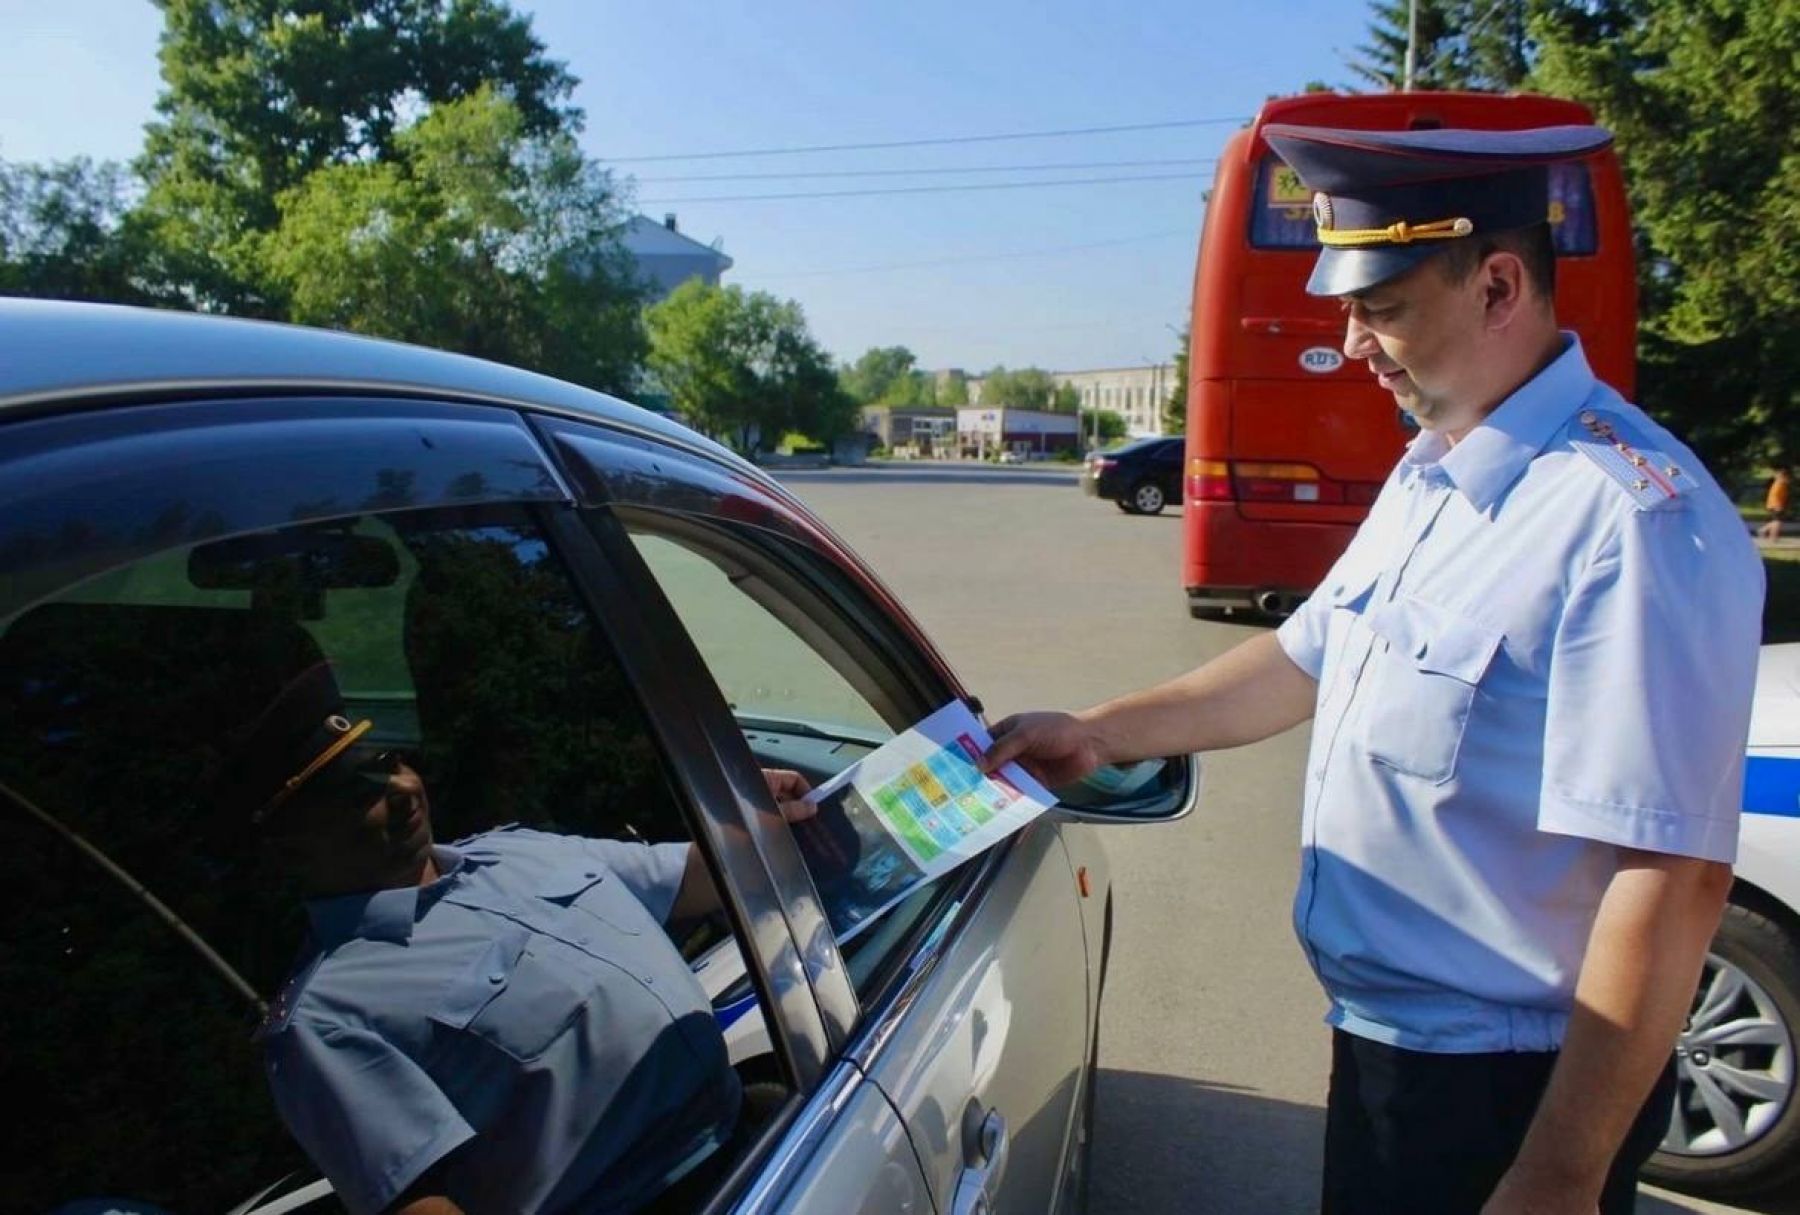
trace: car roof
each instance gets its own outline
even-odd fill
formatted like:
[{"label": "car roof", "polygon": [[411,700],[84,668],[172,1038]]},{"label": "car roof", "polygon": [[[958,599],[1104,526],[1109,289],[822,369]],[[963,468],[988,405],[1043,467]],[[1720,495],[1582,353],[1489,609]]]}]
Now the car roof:
[{"label": "car roof", "polygon": [[414,395],[519,405],[578,413],[704,451],[768,480],[761,470],[686,426],[627,402],[547,376],[475,358],[375,338],[264,321],[112,305],[0,298],[0,420],[57,406],[153,395],[236,392]]}]

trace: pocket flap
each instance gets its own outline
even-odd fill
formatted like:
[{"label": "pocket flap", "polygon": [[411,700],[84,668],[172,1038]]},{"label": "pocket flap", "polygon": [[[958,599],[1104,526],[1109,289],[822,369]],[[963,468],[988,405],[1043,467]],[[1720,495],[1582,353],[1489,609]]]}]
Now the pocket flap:
[{"label": "pocket flap", "polygon": [[548,872],[539,885],[538,893],[543,898],[566,905],[573,903],[587,890],[607,880],[607,868],[597,860],[585,860],[557,865]]},{"label": "pocket flap", "polygon": [[1369,611],[1364,618],[1372,631],[1388,642],[1394,654],[1412,662],[1420,671],[1447,676],[1472,685],[1480,682],[1502,640],[1501,632],[1459,613],[1409,596],[1402,596]]},{"label": "pocket flap", "polygon": [[1334,575],[1316,591],[1332,607],[1359,611],[1379,577],[1380,570],[1366,570]]},{"label": "pocket flap", "polygon": [[430,1014],[432,1020],[456,1029],[465,1029],[485,1007],[504,990],[510,982],[528,940],[528,933],[522,928],[510,925],[508,930],[491,942],[477,959],[446,986],[442,1000]]}]

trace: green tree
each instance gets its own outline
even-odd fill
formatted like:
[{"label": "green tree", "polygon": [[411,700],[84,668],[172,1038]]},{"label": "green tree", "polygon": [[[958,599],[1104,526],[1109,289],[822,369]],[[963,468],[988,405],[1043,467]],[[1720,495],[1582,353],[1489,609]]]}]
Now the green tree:
[{"label": "green tree", "polygon": [[80,159],[43,165],[0,163],[0,293],[52,298],[135,303],[152,302],[133,273],[139,257],[122,225],[129,203],[127,175],[119,165]]},{"label": "green tree", "polygon": [[938,404],[947,407],[957,407],[966,406],[970,403],[967,378],[960,370],[952,370],[945,374],[935,394]]},{"label": "green tree", "polygon": [[134,221],[150,234],[155,257],[145,268],[202,307],[279,316],[281,301],[260,271],[260,239],[280,222],[279,199],[323,167],[388,160],[398,151],[401,134],[422,111],[491,88],[514,104],[525,133],[535,137],[578,131],[582,115],[566,102],[576,81],[560,64],[547,59],[527,20],[496,0],[156,0],[165,16],[159,55],[164,86],[138,167],[148,190]]},{"label": "green tree", "polygon": [[870,348],[843,372],[843,388],[861,405],[892,403],[890,399],[914,374],[916,356],[904,346]]},{"label": "green tree", "polygon": [[[1531,68],[1530,16],[1544,0],[1419,0],[1414,88],[1421,89],[1461,89],[1503,91],[1519,87]],[[1346,63],[1359,80],[1382,91],[1402,88],[1408,33],[1409,0],[1373,0],[1367,40]]]},{"label": "green tree", "polygon": [[695,428],[722,438],[740,452],[751,454],[793,429],[828,442],[854,426],[857,404],[841,386],[830,360],[809,334],[800,305],[760,292],[748,293],[738,286],[714,287],[692,279],[649,310],[650,366],[668,391],[674,406]]},{"label": "green tree", "polygon": [[1788,464],[1800,459],[1800,133],[1800,91],[1794,87],[1794,64],[1800,60],[1800,10],[1786,0],[1561,0],[1548,6],[1531,27],[1541,54],[1534,81],[1540,88],[1585,101],[1616,134],[1638,231],[1641,318],[1639,396],[1651,411],[1686,437],[1717,470],[1729,475],[1762,458]]},{"label": "green tree", "polygon": [[1051,410],[1058,412],[1077,413],[1080,409],[1080,394],[1073,384],[1065,381],[1055,387],[1049,406]]},{"label": "green tree", "polygon": [[1081,410],[1081,434],[1094,437],[1097,446],[1103,446],[1125,437],[1128,431],[1127,420],[1120,414],[1111,410]]},{"label": "green tree", "polygon": [[1173,362],[1173,375],[1169,393],[1162,405],[1162,425],[1165,434],[1176,435],[1185,433],[1188,392],[1190,338],[1191,325],[1180,332]]},{"label": "green tree", "polygon": [[526,116],[514,103],[485,88],[433,108],[413,125],[394,134],[389,159],[324,166],[278,198],[278,225],[259,242],[259,260],[288,303],[290,319],[436,346],[518,365],[615,393],[629,392],[646,347],[637,292],[617,236],[623,217],[609,176],[582,157],[571,136],[558,132],[534,134]]},{"label": "green tree", "polygon": [[980,403],[985,406],[1041,410],[1050,409],[1056,386],[1053,377],[1045,370],[1033,367],[1010,371],[1003,366],[997,366],[983,376]]}]

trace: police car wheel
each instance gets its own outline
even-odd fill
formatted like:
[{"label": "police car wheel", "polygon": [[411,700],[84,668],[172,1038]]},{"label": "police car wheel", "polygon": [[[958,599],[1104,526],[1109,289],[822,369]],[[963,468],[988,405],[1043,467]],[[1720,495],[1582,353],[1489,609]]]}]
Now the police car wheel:
[{"label": "police car wheel", "polygon": [[1139,483],[1132,488],[1130,496],[1135,513],[1154,515],[1159,513],[1164,509],[1166,498],[1162,488],[1154,482],[1146,481]]},{"label": "police car wheel", "polygon": [[1654,1181],[1706,1194],[1744,1194],[1768,1190],[1800,1173],[1800,1101],[1796,1100],[1797,1043],[1800,1039],[1800,948],[1785,928],[1747,906],[1729,905],[1709,953],[1689,1018],[1677,1043],[1678,1094],[1667,1134],[1643,1174]]}]

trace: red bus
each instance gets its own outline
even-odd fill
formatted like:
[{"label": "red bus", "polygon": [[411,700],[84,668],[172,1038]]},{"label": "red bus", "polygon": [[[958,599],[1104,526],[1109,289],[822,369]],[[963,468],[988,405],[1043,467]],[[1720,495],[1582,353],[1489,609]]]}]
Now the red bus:
[{"label": "red bus", "polygon": [[[1579,103],[1537,96],[1417,92],[1358,96],[1310,94],[1267,102],[1251,126],[1233,135],[1221,155],[1205,216],[1194,282],[1189,360],[1183,576],[1190,612],[1197,617],[1244,607],[1278,615],[1291,610],[1319,583],[1354,532],[1412,432],[1409,422],[1363,364],[1343,357],[1344,320],[1337,300],[1308,296],[1303,289],[1318,250],[1309,192],[1268,147],[1260,133],[1267,122],[1382,130],[1444,127],[1502,129],[1589,123],[1592,113]],[[1550,215],[1558,251],[1557,310],[1563,326],[1577,330],[1596,374],[1630,398],[1635,374],[1636,288],[1627,206],[1618,159],[1609,149],[1579,162],[1552,166]]]}]

